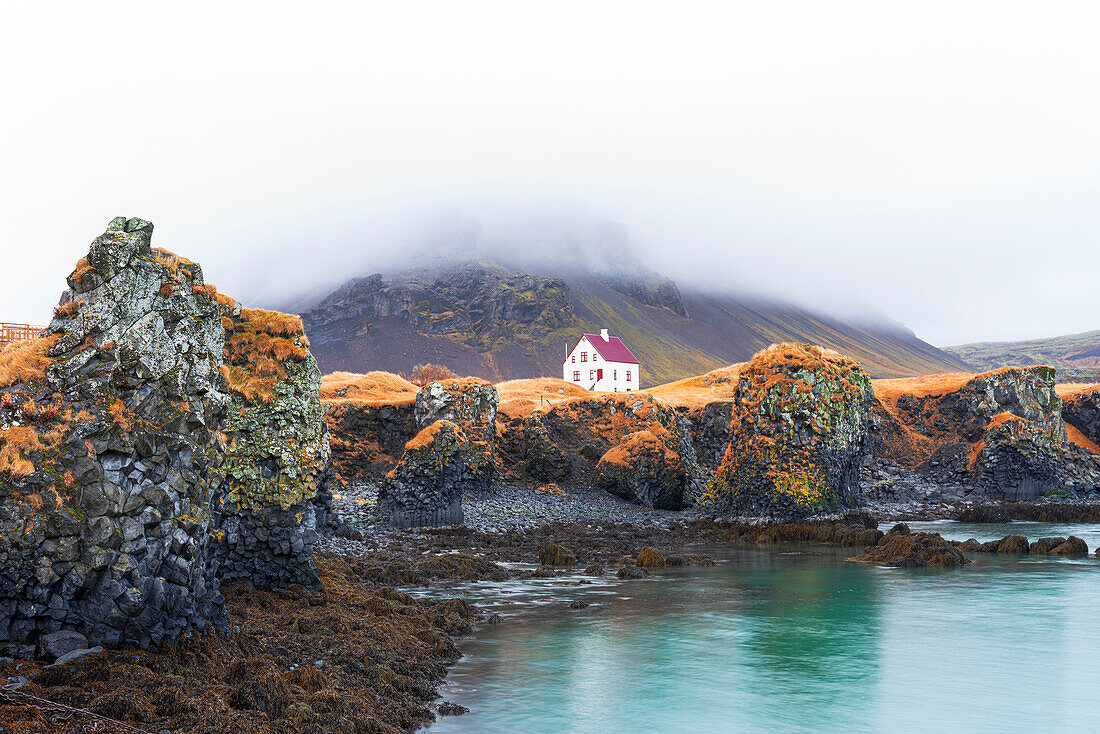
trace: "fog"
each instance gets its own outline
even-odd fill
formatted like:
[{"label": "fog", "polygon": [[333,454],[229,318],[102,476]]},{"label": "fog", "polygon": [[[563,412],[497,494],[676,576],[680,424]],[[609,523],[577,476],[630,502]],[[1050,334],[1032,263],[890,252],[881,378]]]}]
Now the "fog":
[{"label": "fog", "polygon": [[650,267],[688,287],[773,294],[859,319],[886,314],[935,344],[1048,336],[1100,328],[1094,293],[1100,266],[1100,106],[1094,80],[1100,64],[1100,9],[1087,2],[813,2],[703,4],[563,2],[540,6],[524,3],[261,4],[189,3],[184,11],[150,3],[4,4],[0,9],[0,247],[0,321],[46,322],[71,266],[114,215],[140,216],[156,223],[155,243],[197,260],[221,290],[258,305],[288,304],[354,276],[388,270],[456,248],[576,256],[628,245]]}]

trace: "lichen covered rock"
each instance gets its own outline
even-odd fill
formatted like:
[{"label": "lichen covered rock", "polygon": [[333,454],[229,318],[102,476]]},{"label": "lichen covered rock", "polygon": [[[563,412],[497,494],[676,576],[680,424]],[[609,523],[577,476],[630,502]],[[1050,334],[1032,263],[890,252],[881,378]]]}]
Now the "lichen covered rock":
[{"label": "lichen covered rock", "polygon": [[1100,386],[1094,386],[1074,393],[1064,398],[1062,413],[1066,422],[1077,429],[1090,441],[1094,444],[1100,445]]},{"label": "lichen covered rock", "polygon": [[223,619],[224,612],[210,552],[210,497],[223,478],[223,448],[216,430],[230,400],[218,371],[226,338],[215,291],[204,283],[199,265],[150,246],[152,225],[142,220],[118,218],[97,238],[69,278],[54,320],[43,338],[11,347],[0,353],[0,639],[26,641],[63,628],[77,630],[94,643],[148,645],[171,641]]},{"label": "lichen covered rock", "polygon": [[219,577],[226,583],[247,582],[261,588],[320,584],[310,561],[313,545],[331,510],[331,493],[328,487],[330,449],[319,394],[321,378],[298,317],[269,311],[234,306],[227,308],[225,362],[221,369],[232,394],[222,431],[227,437],[224,464],[225,477],[214,499]]},{"label": "lichen covered rock", "polygon": [[407,444],[401,461],[386,477],[379,491],[378,506],[379,516],[390,525],[401,528],[433,526],[458,525],[463,523],[462,493],[468,479],[467,453],[471,444],[461,427],[448,420],[438,420],[422,430]]},{"label": "lichen covered rock", "polygon": [[762,351],[742,368],[732,413],[731,443],[715,477],[709,482],[701,503],[713,511],[748,516],[798,517],[830,509],[853,507],[860,502],[859,472],[873,397],[870,382],[859,365],[837,353],[802,344],[779,344]]},{"label": "lichen covered rock", "polygon": [[418,392],[415,401],[415,415],[418,426],[422,429],[440,420],[446,420],[460,427],[469,445],[463,451],[465,490],[485,493],[490,489],[496,473],[496,421],[498,398],[496,390],[489,382],[476,378],[460,378],[429,383]]},{"label": "lichen covered rock", "polygon": [[415,398],[420,388],[397,375],[384,372],[372,372],[365,374],[335,373],[322,377],[321,400],[326,409],[325,418],[329,428],[333,467],[339,480],[346,482],[373,480],[384,475],[398,463],[406,445],[419,431],[415,414]]},{"label": "lichen covered rock", "polygon": [[658,423],[653,423],[647,430],[635,432],[623,438],[620,443],[604,454],[598,465],[597,485],[616,495],[637,504],[658,509],[678,510],[691,505],[691,499],[688,490],[688,474],[677,450],[678,444],[674,436]]},{"label": "lichen covered rock", "polygon": [[870,442],[874,462],[884,467],[902,466],[938,483],[957,486],[997,498],[1030,499],[1069,483],[1087,483],[1091,471],[1088,451],[1071,451],[1062,414],[1062,402],[1056,391],[1056,372],[1051,366],[1009,367],[979,374],[964,373],[874,382],[876,399]]}]

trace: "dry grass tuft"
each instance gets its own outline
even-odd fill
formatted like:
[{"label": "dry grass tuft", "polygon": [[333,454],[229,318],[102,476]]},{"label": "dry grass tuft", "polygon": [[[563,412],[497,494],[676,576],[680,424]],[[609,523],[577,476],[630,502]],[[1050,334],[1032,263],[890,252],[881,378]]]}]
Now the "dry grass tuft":
[{"label": "dry grass tuft", "polygon": [[9,345],[0,351],[0,389],[9,387],[13,385],[44,377],[44,371],[54,360],[45,354],[60,341],[61,335],[56,334]]},{"label": "dry grass tuft", "polygon": [[329,403],[344,403],[364,405],[405,405],[413,403],[418,390],[417,386],[400,376],[389,372],[374,371],[366,374],[359,374],[344,372],[337,372],[326,375],[322,378],[320,394],[322,401]]},{"label": "dry grass tuft", "polygon": [[458,375],[446,366],[437,364],[428,363],[414,366],[410,376],[409,381],[418,386],[424,386],[433,382],[453,379],[457,379]]},{"label": "dry grass tuft", "polygon": [[60,319],[66,319],[74,317],[79,311],[85,301],[77,299],[54,308],[54,317]]},{"label": "dry grass tuft", "polygon": [[242,309],[240,319],[237,326],[238,330],[246,330],[278,336],[290,337],[304,334],[304,328],[300,318],[295,315],[260,309],[247,309]]}]

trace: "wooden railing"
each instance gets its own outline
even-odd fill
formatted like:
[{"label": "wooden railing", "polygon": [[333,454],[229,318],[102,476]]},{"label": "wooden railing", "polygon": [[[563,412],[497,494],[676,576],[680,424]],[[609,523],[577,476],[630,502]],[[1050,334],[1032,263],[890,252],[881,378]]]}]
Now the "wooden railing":
[{"label": "wooden railing", "polygon": [[9,344],[30,339],[36,338],[41,335],[45,327],[24,324],[4,323],[0,322],[0,349]]}]

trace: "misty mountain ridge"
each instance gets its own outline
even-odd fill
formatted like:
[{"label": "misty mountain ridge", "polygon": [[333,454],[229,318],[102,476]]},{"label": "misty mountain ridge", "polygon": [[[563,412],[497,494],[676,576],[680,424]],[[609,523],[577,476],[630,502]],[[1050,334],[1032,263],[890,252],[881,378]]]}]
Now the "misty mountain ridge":
[{"label": "misty mountain ridge", "polygon": [[777,341],[804,341],[832,348],[860,360],[874,377],[903,376],[968,369],[962,361],[926,343],[896,323],[858,325],[776,299],[680,288],[675,281],[645,268],[624,237],[601,237],[601,248],[579,239],[558,249],[515,249],[506,258],[481,246],[434,253],[420,265],[385,275],[378,273],[348,281],[303,310],[302,317],[322,370],[360,372],[379,370],[408,373],[414,365],[429,362],[445,364],[457,372],[497,380],[560,375],[563,356],[580,334],[606,328],[624,340],[641,360],[643,386],[671,381],[748,359],[757,351]]}]

